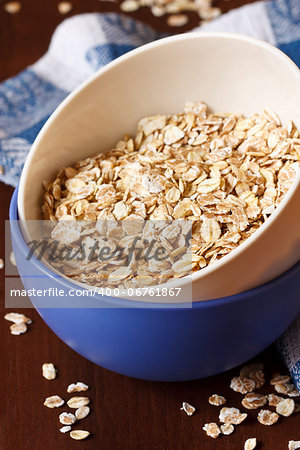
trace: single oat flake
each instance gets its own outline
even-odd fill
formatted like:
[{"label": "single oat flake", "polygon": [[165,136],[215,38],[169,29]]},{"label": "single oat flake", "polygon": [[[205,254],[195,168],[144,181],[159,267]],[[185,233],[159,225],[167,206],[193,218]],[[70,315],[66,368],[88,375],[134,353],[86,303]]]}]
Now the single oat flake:
[{"label": "single oat flake", "polygon": [[255,363],[243,366],[241,370],[240,371],[240,376],[244,377],[248,377],[251,378],[250,375],[252,373],[256,371],[262,371],[263,373],[264,368],[264,364],[259,362]]},{"label": "single oat flake", "polygon": [[300,449],[300,441],[296,441],[293,440],[289,441],[288,446],[288,450],[295,450]]},{"label": "single oat flake", "polygon": [[19,313],[12,312],[10,313],[5,314],[4,318],[9,321],[13,322],[13,323],[18,325],[25,324],[31,324],[32,322],[32,320],[24,315]]},{"label": "single oat flake", "polygon": [[287,395],[290,397],[299,397],[300,395],[298,390],[294,385],[293,388],[290,390],[288,390]]},{"label": "single oat flake", "polygon": [[252,392],[247,394],[246,395],[242,401],[242,405],[247,409],[257,409],[263,407],[267,402],[267,397],[263,395],[256,393]]},{"label": "single oat flake", "polygon": [[275,391],[281,394],[288,395],[293,392],[292,396],[296,393],[295,388],[296,389],[293,383],[285,382],[287,383],[278,383],[274,385]]},{"label": "single oat flake", "polygon": [[49,408],[56,408],[62,406],[65,402],[62,398],[56,395],[49,397],[46,398],[44,402],[44,406],[48,407]]},{"label": "single oat flake", "polygon": [[269,406],[277,406],[283,399],[283,397],[279,396],[276,395],[276,394],[270,393],[272,394],[268,394],[267,397]]},{"label": "single oat flake", "polygon": [[285,384],[290,382],[291,378],[289,375],[280,375],[275,377],[270,380],[270,384],[275,386],[276,385],[280,385]]},{"label": "single oat flake", "polygon": [[60,423],[64,424],[65,425],[71,425],[75,423],[76,422],[76,418],[74,414],[65,412],[64,412],[59,415],[59,419]]},{"label": "single oat flake", "polygon": [[232,407],[223,407],[220,412],[219,417],[220,422],[227,423],[235,425],[237,425],[244,421],[247,417],[247,413],[241,413],[239,409]]},{"label": "single oat flake", "polygon": [[48,380],[52,380],[56,378],[56,375],[57,371],[53,363],[44,363],[42,366],[42,376]]},{"label": "single oat flake", "polygon": [[0,260],[0,270],[4,268],[4,261],[1,257]]},{"label": "single oat flake", "polygon": [[82,440],[87,438],[90,434],[88,431],[80,430],[75,430],[70,432],[70,437],[75,440]]},{"label": "single oat flake", "polygon": [[182,410],[189,416],[193,415],[196,410],[196,408],[189,404],[190,403],[184,402],[182,404],[181,410]]},{"label": "single oat flake", "polygon": [[248,378],[252,379],[255,383],[255,389],[260,389],[265,383],[265,376],[263,370],[259,369],[258,369],[251,371],[248,376]]},{"label": "single oat flake", "polygon": [[67,391],[68,393],[81,392],[86,391],[90,388],[87,385],[81,382],[76,382],[78,383],[73,383],[68,386]]},{"label": "single oat flake", "polygon": [[4,4],[4,9],[7,13],[11,14],[15,14],[19,12],[20,11],[22,6],[21,3],[21,2],[16,1],[12,1]]},{"label": "single oat flake", "polygon": [[65,426],[61,427],[59,431],[62,433],[66,433],[70,431],[71,431],[72,427],[71,429],[71,426]]},{"label": "single oat flake", "polygon": [[57,7],[58,11],[61,15],[65,15],[72,11],[73,7],[73,4],[71,2],[67,1],[62,1],[58,3]]},{"label": "single oat flake", "polygon": [[226,402],[226,398],[222,396],[217,394],[213,394],[213,395],[209,397],[209,402],[211,405],[218,406],[224,405]]},{"label": "single oat flake", "polygon": [[10,326],[10,331],[12,335],[19,335],[23,334],[27,332],[27,327],[25,323],[20,323],[22,324],[14,324]]},{"label": "single oat flake", "polygon": [[240,377],[235,377],[231,380],[230,387],[236,392],[238,392],[244,394],[254,391],[255,387],[255,383],[252,379],[245,377],[238,376]]},{"label": "single oat flake", "polygon": [[228,435],[232,434],[234,430],[234,426],[232,424],[226,423],[224,425],[223,423],[220,427],[222,434],[227,435]]},{"label": "single oat flake", "polygon": [[70,408],[74,408],[77,409],[83,406],[85,406],[89,404],[90,403],[90,399],[87,397],[72,397],[72,398],[68,400],[67,404]]},{"label": "single oat flake", "polygon": [[207,436],[211,437],[215,439],[218,438],[218,437],[221,432],[220,428],[219,427],[216,423],[208,423],[203,426],[203,430],[206,432]]},{"label": "single oat flake", "polygon": [[174,15],[170,15],[167,19],[167,25],[171,27],[181,27],[187,24],[189,19],[187,15],[183,14],[178,14]]},{"label": "single oat flake", "polygon": [[258,417],[258,420],[261,424],[269,426],[272,425],[278,421],[279,417],[280,416],[276,413],[269,410],[261,410],[258,414],[257,419]]},{"label": "single oat flake", "polygon": [[82,406],[75,411],[75,415],[77,420],[81,420],[88,416],[88,415],[90,412],[90,408],[87,406]]},{"label": "single oat flake", "polygon": [[293,414],[295,407],[295,403],[293,399],[289,398],[285,399],[282,399],[276,406],[276,412],[281,415],[287,417]]},{"label": "single oat flake", "polygon": [[257,443],[257,439],[255,438],[250,438],[246,440],[244,446],[244,450],[254,450],[256,447]]}]

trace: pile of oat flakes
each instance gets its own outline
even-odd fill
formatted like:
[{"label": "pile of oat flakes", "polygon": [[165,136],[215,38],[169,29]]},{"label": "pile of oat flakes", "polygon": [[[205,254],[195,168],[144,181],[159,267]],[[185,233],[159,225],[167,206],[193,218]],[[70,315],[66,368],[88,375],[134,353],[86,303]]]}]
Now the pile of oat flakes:
[{"label": "pile of oat flakes", "polygon": [[[254,363],[249,365],[242,367],[239,376],[234,377],[231,381],[230,386],[234,391],[244,395],[241,401],[242,406],[247,410],[258,410],[257,419],[259,423],[266,426],[270,426],[276,423],[280,417],[287,417],[300,412],[299,393],[289,375],[281,375],[277,373],[270,379],[270,385],[274,387],[276,393],[265,394],[253,392],[262,388],[265,384],[264,364],[260,363]],[[234,432],[235,428],[247,419],[248,415],[246,412],[241,412],[237,407],[224,407],[227,401],[225,397],[218,394],[213,394],[208,400],[210,404],[221,408],[219,412],[219,419],[220,425],[215,422],[207,423],[203,426],[203,429],[209,437],[215,439],[222,435],[229,435]],[[256,448],[257,442],[257,438],[248,438],[244,444],[244,450],[252,450]],[[197,411],[195,407],[184,401],[182,407],[188,416],[192,416]],[[294,450],[300,448],[300,441],[294,441],[290,440],[288,444],[288,450]],[[269,407],[275,407],[275,411],[270,410]]]},{"label": "pile of oat flakes", "polygon": [[[187,222],[192,228],[192,260],[189,265],[190,270],[197,271],[228,254],[255,232],[267,219],[281,201],[293,182],[300,159],[300,140],[299,133],[292,121],[283,126],[275,112],[266,110],[261,114],[254,114],[250,117],[232,113],[211,113],[204,102],[186,103],[184,112],[179,114],[161,114],[140,119],[135,138],[126,135],[112,150],[78,162],[74,166],[61,169],[53,182],[44,182],[45,194],[42,208],[43,218],[57,224],[51,236],[71,245],[84,233],[89,240],[93,231],[96,235],[107,219],[116,220],[114,235],[119,245],[126,235],[124,246],[128,245],[128,236],[142,232],[143,222],[149,227],[149,221],[166,221],[164,229],[153,230],[158,242],[170,251],[170,257],[161,265],[150,267],[147,261],[129,267],[117,267],[117,261],[106,265],[91,260],[69,268],[66,274],[77,280],[95,285],[110,284],[111,279],[121,279],[125,288],[137,282],[138,277],[148,278],[144,284],[158,284],[174,276],[186,276],[187,258],[182,257],[183,252],[182,231]],[[73,231],[64,236],[61,222],[72,223]],[[78,223],[85,219],[90,223],[86,228]],[[170,244],[176,249],[175,253],[170,250]],[[163,272],[164,279],[159,278]]]},{"label": "pile of oat flakes", "polygon": [[[62,412],[59,416],[59,421],[63,426],[59,429],[62,434],[69,433],[70,437],[75,440],[83,440],[91,436],[89,431],[78,429],[72,430],[73,425],[87,417],[90,413],[90,398],[85,396],[72,396],[67,402],[67,406],[75,411],[74,414],[71,412]],[[61,407],[65,404],[65,400],[58,395],[53,395],[46,398],[43,404],[48,408],[52,409]],[[54,380],[57,375],[57,370],[53,363],[44,363],[42,366],[42,374],[45,379],[50,380]],[[82,382],[77,382],[75,383],[71,383],[67,388],[67,393],[77,393],[86,392],[89,388],[89,386]]]},{"label": "pile of oat flakes", "polygon": [[221,14],[221,10],[219,8],[212,6],[213,2],[212,0],[123,0],[120,6],[120,9],[125,12],[132,12],[137,10],[142,7],[149,7],[153,15],[157,17],[168,15],[167,20],[167,24],[171,27],[179,27],[184,26],[189,22],[189,17],[185,14],[181,14],[184,12],[195,12],[198,14],[200,23],[204,21],[208,21],[213,19]]}]

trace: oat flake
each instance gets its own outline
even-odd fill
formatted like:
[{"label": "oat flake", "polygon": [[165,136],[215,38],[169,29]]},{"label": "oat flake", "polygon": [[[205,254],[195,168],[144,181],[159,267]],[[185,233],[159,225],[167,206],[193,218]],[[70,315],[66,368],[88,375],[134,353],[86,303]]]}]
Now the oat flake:
[{"label": "oat flake", "polygon": [[288,399],[284,399],[279,402],[276,406],[276,411],[277,413],[286,417],[291,416],[289,415],[293,414],[295,407],[295,403],[293,399],[289,398]]},{"label": "oat flake", "polygon": [[82,406],[75,411],[75,415],[77,420],[81,420],[86,417],[87,417],[90,412],[90,408],[87,406]]},{"label": "oat flake", "polygon": [[218,437],[221,432],[220,428],[219,427],[216,423],[208,423],[203,426],[203,429],[209,437],[211,437],[215,439],[218,438]]},{"label": "oat flake", "polygon": [[82,440],[87,438],[90,434],[88,431],[80,430],[75,430],[70,432],[70,437],[75,440]]},{"label": "oat flake", "polygon": [[71,425],[75,423],[76,422],[76,418],[74,414],[65,412],[64,412],[59,415],[59,419],[60,423],[64,424],[65,425]]},{"label": "oat flake", "polygon": [[75,408],[77,409],[83,406],[85,406],[89,404],[90,403],[90,399],[87,397],[72,397],[72,398],[68,400],[67,405],[71,408]]},{"label": "oat flake", "polygon": [[257,443],[257,439],[255,438],[250,438],[246,440],[244,446],[244,450],[254,450],[256,447]]},{"label": "oat flake", "polygon": [[226,423],[224,425],[223,423],[220,427],[222,434],[227,435],[228,435],[232,434],[234,430],[234,426],[232,424]]},{"label": "oat flake", "polygon": [[52,380],[56,378],[56,373],[57,371],[53,363],[44,363],[42,366],[42,373],[43,377],[47,379],[48,380]]},{"label": "oat flake", "polygon": [[44,406],[48,407],[49,408],[56,408],[61,406],[65,403],[63,399],[60,397],[56,395],[49,397],[46,398],[44,402]]},{"label": "oat flake", "polygon": [[268,410],[261,410],[258,414],[257,419],[258,417],[258,420],[261,424],[269,426],[272,425],[278,421],[279,417],[280,416],[276,413]]},{"label": "oat flake", "polygon": [[181,410],[182,410],[189,416],[193,415],[196,410],[196,408],[189,404],[190,403],[184,402],[182,404]]},{"label": "oat flake", "polygon": [[72,427],[71,429],[71,426],[64,426],[60,428],[60,432],[62,433],[66,433],[70,431],[71,431]]},{"label": "oat flake", "polygon": [[209,402],[211,405],[220,406],[225,404],[226,402],[226,398],[222,396],[217,394],[213,394],[213,395],[209,397]]},{"label": "oat flake", "polygon": [[73,383],[68,386],[67,391],[68,393],[81,392],[86,391],[90,388],[87,385],[81,382],[77,382],[76,384]]}]

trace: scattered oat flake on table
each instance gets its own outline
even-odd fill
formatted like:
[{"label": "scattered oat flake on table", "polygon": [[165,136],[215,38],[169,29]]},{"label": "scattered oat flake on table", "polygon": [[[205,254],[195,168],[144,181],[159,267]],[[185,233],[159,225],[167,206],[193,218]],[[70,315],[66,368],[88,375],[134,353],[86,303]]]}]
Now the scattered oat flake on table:
[{"label": "scattered oat flake on table", "polygon": [[89,404],[90,403],[90,399],[87,397],[72,397],[72,398],[68,400],[67,405],[71,408],[75,408],[77,409],[83,406],[85,406]]},{"label": "scattered oat flake on table", "polygon": [[21,9],[21,3],[17,1],[11,1],[13,2],[8,2],[4,4],[4,10],[10,14],[14,14],[18,13]]},{"label": "scattered oat flake on table", "polygon": [[65,426],[61,427],[59,431],[62,433],[66,433],[70,431],[71,431],[72,427],[71,429],[71,426]]},{"label": "scattered oat flake on table", "polygon": [[49,408],[56,408],[61,406],[66,402],[59,396],[55,395],[53,396],[47,397],[44,402],[44,406],[45,406]]},{"label": "scattered oat flake on table", "polygon": [[298,390],[295,385],[291,390],[288,390],[287,395],[290,397],[299,397],[300,395]]},{"label": "scattered oat flake on table", "polygon": [[48,380],[52,380],[56,378],[56,375],[57,371],[53,363],[44,363],[42,366],[42,376]]},{"label": "scattered oat flake on table", "polygon": [[27,325],[24,323],[20,323],[22,324],[14,324],[10,326],[10,331],[12,335],[19,335],[23,334],[27,332]]},{"label": "scattered oat flake on table", "polygon": [[249,373],[248,378],[252,379],[255,383],[255,387],[256,389],[260,389],[265,383],[265,377],[264,372],[260,369],[256,369],[258,370],[253,370],[253,371]]},{"label": "scattered oat flake on table", "polygon": [[250,393],[246,394],[246,395],[242,401],[242,405],[247,409],[257,409],[263,407],[267,402],[267,397],[263,395],[256,393],[252,392],[254,393]]},{"label": "scattered oat flake on table", "polygon": [[120,6],[120,9],[125,12],[131,12],[136,11],[140,7],[139,3],[135,0],[126,0],[122,2]]},{"label": "scattered oat flake on table", "polygon": [[277,392],[281,394],[287,395],[292,392],[294,392],[295,387],[293,383],[281,383],[279,384],[275,384],[274,387],[276,391]]},{"label": "scattered oat flake on table", "polygon": [[[122,11],[127,12],[132,12],[138,9],[143,6],[147,6],[150,7],[151,11],[154,16],[159,17],[166,15],[166,14],[179,15],[178,13],[189,11],[193,11],[197,12],[200,19],[208,21],[216,17],[221,13],[220,9],[212,6],[212,0],[170,0],[166,2],[163,2],[159,0],[126,0],[122,2],[120,7]],[[182,26],[180,25],[170,25],[173,26]],[[101,0],[106,1],[108,0]]]},{"label": "scattered oat flake on table", "polygon": [[5,314],[4,318],[9,321],[13,322],[18,325],[23,324],[31,324],[32,322],[32,320],[24,315],[19,313],[12,312],[10,313]]},{"label": "scattered oat flake on table", "polygon": [[259,363],[254,363],[247,365],[243,366],[240,371],[240,376],[245,377],[249,377],[250,373],[259,370],[263,371],[264,367],[264,365],[265,364],[257,362]]},{"label": "scattered oat flake on table", "polygon": [[234,430],[234,426],[232,424],[226,423],[224,425],[223,423],[220,427],[222,434],[227,435],[228,435],[232,434]]},{"label": "scattered oat flake on table", "polygon": [[78,383],[73,383],[68,386],[67,391],[68,393],[81,392],[86,391],[90,388],[87,385],[81,382],[76,382]]},{"label": "scattered oat flake on table", "polygon": [[65,412],[64,412],[59,415],[59,419],[60,423],[64,424],[65,425],[71,425],[75,423],[76,422],[76,418],[74,414]]},{"label": "scattered oat flake on table", "polygon": [[238,392],[244,394],[254,391],[255,387],[255,383],[252,379],[245,377],[238,376],[240,377],[235,377],[231,380],[230,387],[236,392]]},{"label": "scattered oat flake on table", "polygon": [[277,394],[270,393],[272,394],[268,394],[267,397],[269,406],[277,406],[277,404],[283,400],[283,398],[279,396],[275,395]]},{"label": "scattered oat flake on table", "polygon": [[293,414],[295,407],[295,403],[293,399],[289,398],[288,399],[284,399],[279,402],[276,407],[276,411],[277,413],[286,417],[291,416],[289,415]]},{"label": "scattered oat flake on table", "polygon": [[171,27],[181,27],[187,24],[189,20],[188,16],[185,14],[173,14],[175,15],[170,15],[167,19],[167,25]]},{"label": "scattered oat flake on table", "polygon": [[244,446],[244,450],[254,450],[256,448],[257,440],[256,438],[250,438],[246,440]]},{"label": "scattered oat flake on table", "polygon": [[87,438],[90,434],[88,431],[80,430],[73,430],[75,431],[71,431],[70,434],[71,438],[75,440],[82,440]]},{"label": "scattered oat flake on table", "polygon": [[278,421],[279,417],[280,416],[276,413],[269,410],[261,410],[258,414],[257,418],[258,420],[261,424],[269,426],[272,425]]},{"label": "scattered oat flake on table", "polygon": [[226,402],[226,398],[222,396],[217,394],[213,394],[213,395],[209,397],[209,402],[211,405],[218,406],[224,405]]},{"label": "scattered oat flake on table", "polygon": [[0,270],[4,268],[4,261],[1,257],[0,260]]},{"label": "scattered oat flake on table", "polygon": [[215,439],[218,438],[218,437],[221,432],[220,428],[219,427],[216,423],[208,423],[203,426],[203,429],[209,437],[211,437]]},{"label": "scattered oat flake on table", "polygon": [[11,252],[10,255],[10,261],[13,266],[16,266],[16,261],[15,257],[14,252]]},{"label": "scattered oat flake on table", "polygon": [[90,408],[87,406],[82,406],[75,411],[75,415],[77,420],[81,420],[88,416],[88,415],[90,412]]},{"label": "scattered oat flake on table", "polygon": [[291,378],[289,375],[280,375],[271,379],[270,382],[271,385],[285,384],[290,382]]},{"label": "scattered oat flake on table", "polygon": [[184,402],[182,404],[181,410],[182,410],[189,416],[193,415],[196,410],[196,408],[189,404],[190,403]]},{"label": "scattered oat flake on table", "polygon": [[232,407],[223,407],[220,412],[219,417],[220,422],[227,423],[235,425],[237,425],[244,421],[247,417],[247,413],[241,413],[239,409]]},{"label": "scattered oat flake on table", "polygon": [[296,441],[293,440],[289,441],[288,446],[288,450],[295,450],[300,449],[300,441]]},{"label": "scattered oat flake on table", "polygon": [[73,7],[73,4],[71,2],[67,1],[61,1],[63,2],[59,2],[57,6],[58,10],[58,11],[61,15],[65,15],[72,11]]}]

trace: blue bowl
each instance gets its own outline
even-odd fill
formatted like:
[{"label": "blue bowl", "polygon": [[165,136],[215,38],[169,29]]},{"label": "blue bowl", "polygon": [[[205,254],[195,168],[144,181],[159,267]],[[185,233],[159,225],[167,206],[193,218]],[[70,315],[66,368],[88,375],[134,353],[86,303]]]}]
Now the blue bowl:
[{"label": "blue bowl", "polygon": [[83,290],[70,281],[60,277],[34,257],[30,261],[26,260],[29,250],[19,227],[17,208],[17,189],[12,198],[10,209],[10,223],[13,248],[17,264],[25,289],[54,289],[67,291],[77,289],[76,296],[61,298],[57,296],[31,297],[32,302],[48,326],[68,345],[81,355],[101,366],[115,372],[140,379],[162,381],[177,381],[190,380],[209,376],[225,371],[246,361],[270,345],[289,325],[300,311],[299,293],[300,279],[300,263],[270,282],[251,290],[229,297],[193,303],[191,307],[185,305],[144,303],[104,296],[82,297]]}]

